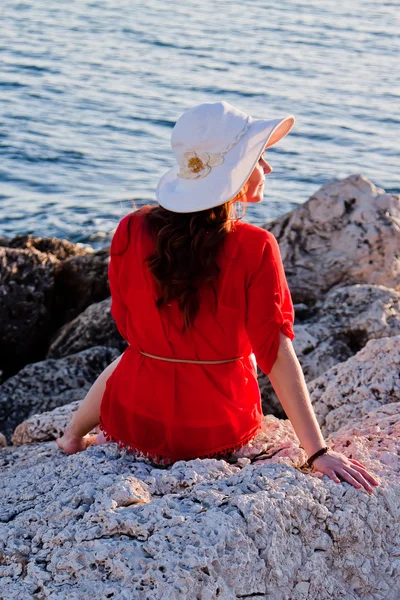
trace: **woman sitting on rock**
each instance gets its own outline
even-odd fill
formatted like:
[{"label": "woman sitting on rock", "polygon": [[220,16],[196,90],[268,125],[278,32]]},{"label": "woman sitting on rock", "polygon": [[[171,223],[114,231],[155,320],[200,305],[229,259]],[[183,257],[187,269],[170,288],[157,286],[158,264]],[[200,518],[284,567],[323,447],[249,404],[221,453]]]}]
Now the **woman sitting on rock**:
[{"label": "woman sitting on rock", "polygon": [[255,438],[263,422],[260,391],[257,379],[257,364],[268,377],[309,459],[308,463],[337,482],[341,479],[372,492],[371,484],[379,484],[361,463],[327,448],[313,410],[302,371],[292,345],[294,312],[277,241],[269,231],[230,217],[234,202],[261,202],[265,178],[272,170],[264,157],[264,151],[282,139],[293,128],[294,118],[255,120],[225,102],[202,104],[184,113],[173,128],[171,142],[177,164],[160,179],[156,193],[159,206],[148,205],[125,216],[119,223],[110,247],[109,280],[112,299],[111,311],[120,332],[130,346],[96,380],[57,444],[67,454],[83,450],[92,442],[87,435],[98,423],[101,430],[93,444],[111,441],[157,464],[171,464],[179,460],[210,457],[225,458]]}]

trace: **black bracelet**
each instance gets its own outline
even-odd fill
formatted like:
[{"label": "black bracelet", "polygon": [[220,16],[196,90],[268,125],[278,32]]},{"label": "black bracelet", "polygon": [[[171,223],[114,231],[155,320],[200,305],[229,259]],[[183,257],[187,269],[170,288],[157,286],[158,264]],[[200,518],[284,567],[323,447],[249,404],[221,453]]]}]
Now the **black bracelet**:
[{"label": "black bracelet", "polygon": [[326,453],[330,448],[327,446],[324,447],[312,455],[306,462],[307,466],[311,467],[314,460],[320,456]]}]

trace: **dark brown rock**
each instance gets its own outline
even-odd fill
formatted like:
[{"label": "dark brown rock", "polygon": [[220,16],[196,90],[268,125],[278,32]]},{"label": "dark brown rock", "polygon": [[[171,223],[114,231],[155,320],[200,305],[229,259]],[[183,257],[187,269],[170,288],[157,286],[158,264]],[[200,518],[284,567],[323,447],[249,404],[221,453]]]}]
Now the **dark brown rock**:
[{"label": "dark brown rock", "polygon": [[57,333],[54,340],[51,345],[47,354],[47,358],[59,358],[74,354],[91,347],[96,346],[108,346],[117,348],[121,354],[128,346],[127,342],[122,338],[116,326],[110,311],[111,305],[111,297],[102,301],[91,305],[73,320],[62,327]]},{"label": "dark brown rock", "polygon": [[91,249],[83,249],[76,244],[54,238],[38,238],[30,235],[17,236],[9,241],[5,238],[6,245],[0,245],[0,381],[4,381],[26,365],[45,359],[50,342],[59,328],[82,312],[86,307],[110,296],[107,273],[109,250],[105,248],[95,252]]},{"label": "dark brown rock", "polygon": [[50,308],[52,298],[54,291],[54,271],[57,259],[52,256],[41,252],[35,249],[25,249],[0,247],[0,367],[6,378],[10,373],[14,373],[29,361],[34,361],[37,357],[45,354],[47,346],[47,340],[52,330],[52,322]]},{"label": "dark brown rock", "polygon": [[109,249],[105,248],[96,252],[79,256],[73,256],[59,263],[55,270],[55,281],[53,301],[51,308],[55,325],[60,326],[72,320],[90,305],[105,299],[110,295],[107,272],[109,260]]},{"label": "dark brown rock", "polygon": [[52,255],[59,260],[64,260],[69,257],[79,255],[84,255],[92,251],[81,247],[67,240],[61,240],[57,238],[41,238],[30,235],[18,235],[6,244],[4,244],[11,248],[28,249],[35,249],[41,252]]}]

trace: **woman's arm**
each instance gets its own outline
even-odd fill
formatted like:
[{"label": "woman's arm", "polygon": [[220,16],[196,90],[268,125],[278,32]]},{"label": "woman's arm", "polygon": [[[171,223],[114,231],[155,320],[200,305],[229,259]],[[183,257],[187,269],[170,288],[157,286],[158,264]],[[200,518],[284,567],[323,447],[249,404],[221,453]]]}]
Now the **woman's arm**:
[{"label": "woman's arm", "polygon": [[[303,373],[290,339],[280,332],[280,344],[276,360],[268,376],[281,404],[295,431],[308,457],[326,445],[313,410]],[[339,484],[339,476],[355,487],[363,487],[369,492],[373,491],[370,485],[379,485],[378,481],[373,477],[359,461],[351,459],[340,453],[331,450],[313,461],[315,469],[327,475]]]},{"label": "woman's arm", "polygon": [[70,434],[70,435],[82,437],[94,429],[95,426],[99,424],[100,407],[106,386],[106,383],[122,357],[122,354],[110,364],[100,375],[93,384],[77,410],[74,412],[71,420],[67,427],[64,435]]},{"label": "woman's arm", "polygon": [[280,332],[280,343],[277,358],[268,376],[281,404],[295,431],[308,457],[326,445],[313,409],[301,366],[295,353],[291,340]]}]

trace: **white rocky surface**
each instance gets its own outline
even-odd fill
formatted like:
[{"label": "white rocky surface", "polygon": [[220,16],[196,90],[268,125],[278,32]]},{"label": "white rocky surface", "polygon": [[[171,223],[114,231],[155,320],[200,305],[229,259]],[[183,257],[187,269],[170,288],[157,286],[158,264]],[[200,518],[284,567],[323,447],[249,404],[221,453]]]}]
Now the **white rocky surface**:
[{"label": "white rocky surface", "polygon": [[343,179],[327,182],[305,203],[265,226],[278,240],[290,288],[295,302],[311,305],[330,289],[358,283],[381,285],[400,290],[400,196],[388,193],[377,187],[363,175],[356,174]]},{"label": "white rocky surface", "polygon": [[366,415],[370,412],[378,409],[383,405],[395,402],[400,402],[400,335],[392,338],[385,338],[378,340],[370,340],[362,350],[345,362],[334,366],[320,377],[310,382],[308,386],[315,413],[322,431],[324,435],[336,431],[343,426]]},{"label": "white rocky surface", "polygon": [[[18,425],[11,436],[11,443],[15,446],[36,442],[48,441],[57,439],[63,435],[63,433],[73,414],[78,408],[83,400],[79,400],[42,413],[33,415]],[[93,431],[88,433],[95,433],[95,429]]]},{"label": "white rocky surface", "polygon": [[[263,428],[255,440],[226,461],[212,459],[180,461],[169,467],[154,467],[146,459],[136,458],[113,444],[95,445],[76,455],[64,455],[53,441],[1,448],[2,484],[0,520],[0,596],[11,600],[28,598],[83,599],[94,597],[133,600],[267,598],[277,600],[322,600],[329,599],[398,600],[400,593],[400,409],[399,396],[391,393],[386,356],[392,356],[392,366],[398,365],[398,337],[372,340],[355,357],[333,369],[339,369],[336,380],[330,371],[316,382],[314,392],[332,384],[339,398],[342,388],[352,394],[357,410],[348,415],[347,425],[335,419],[336,430],[324,438],[333,449],[360,461],[381,483],[369,496],[364,489],[358,490],[346,482],[335,483],[325,475],[304,466],[306,457],[290,422],[270,415],[264,417]],[[42,417],[41,436],[46,423],[52,435],[51,422],[66,422],[66,405]],[[376,405],[371,398],[379,382],[381,396]],[[373,371],[362,365],[362,359],[375,364]],[[325,407],[322,395],[313,404]]]},{"label": "white rocky surface", "polygon": [[344,431],[326,439],[333,447],[364,463],[381,483],[370,495],[344,482],[337,484],[321,473],[301,467],[304,454],[289,422],[266,416],[263,432],[270,445],[269,458],[254,460],[255,448],[248,448],[249,459],[243,456],[234,464],[214,459],[180,461],[167,468],[152,467],[145,459],[136,459],[113,444],[93,447],[74,455],[63,455],[54,442],[4,448],[0,453],[2,476],[2,506],[0,510],[0,596],[8,600],[33,598],[66,599],[109,598],[130,600],[268,598],[276,600],[331,599],[397,600],[400,593],[400,547],[399,414],[395,412],[380,432],[393,445],[383,453],[360,419],[359,426],[365,436],[359,438]]},{"label": "white rocky surface", "polygon": [[300,361],[306,380],[310,381],[326,372],[333,365],[345,361],[364,347],[369,340],[400,335],[400,292],[378,285],[357,284],[333,290],[324,297],[320,299],[314,308],[313,316],[301,324],[295,325],[296,336],[293,344]]}]

